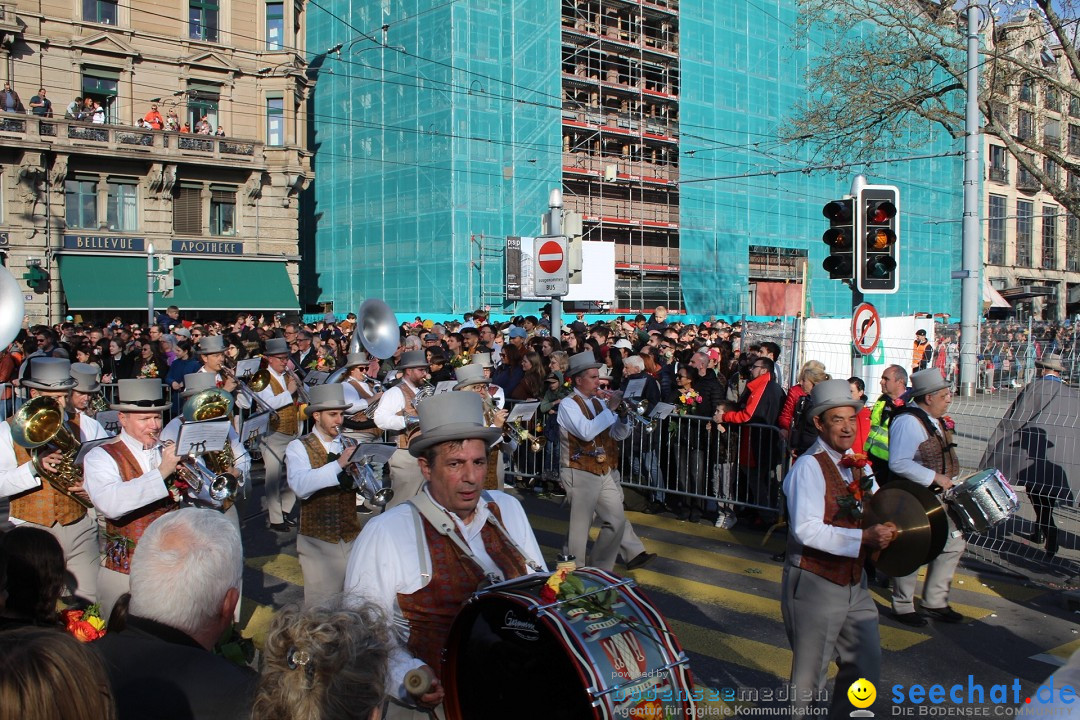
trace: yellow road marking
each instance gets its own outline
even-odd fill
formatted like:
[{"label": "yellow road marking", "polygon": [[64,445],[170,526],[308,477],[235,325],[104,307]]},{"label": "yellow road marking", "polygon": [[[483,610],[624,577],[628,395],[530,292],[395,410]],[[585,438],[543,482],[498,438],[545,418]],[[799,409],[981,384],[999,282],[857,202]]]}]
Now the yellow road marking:
[{"label": "yellow road marking", "polygon": [[282,554],[263,556],[248,558],[245,562],[248,566],[261,571],[285,582],[298,586],[303,588],[303,577],[299,562],[296,557],[282,553]]}]

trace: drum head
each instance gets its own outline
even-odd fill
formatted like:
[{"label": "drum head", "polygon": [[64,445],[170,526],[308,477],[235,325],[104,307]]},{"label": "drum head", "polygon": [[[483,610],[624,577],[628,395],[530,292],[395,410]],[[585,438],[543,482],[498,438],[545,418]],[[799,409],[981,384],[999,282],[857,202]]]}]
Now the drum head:
[{"label": "drum head", "polygon": [[447,646],[447,658],[444,666],[445,706],[448,720],[504,720],[510,716],[518,720],[591,720],[597,717],[586,689],[584,676],[570,658],[567,643],[559,637],[555,623],[547,618],[539,619],[518,601],[494,594],[477,598],[462,609],[452,627]]}]

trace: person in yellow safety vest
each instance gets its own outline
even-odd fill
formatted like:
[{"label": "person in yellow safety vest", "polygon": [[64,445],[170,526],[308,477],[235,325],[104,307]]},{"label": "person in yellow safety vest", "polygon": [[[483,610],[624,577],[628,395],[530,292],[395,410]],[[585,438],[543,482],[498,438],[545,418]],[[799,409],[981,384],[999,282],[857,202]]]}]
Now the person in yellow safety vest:
[{"label": "person in yellow safety vest", "polygon": [[893,479],[889,468],[889,425],[895,409],[903,406],[903,396],[907,387],[908,371],[900,365],[891,365],[885,369],[880,380],[882,394],[871,409],[871,426],[864,449],[870,460],[879,485],[883,485]]}]

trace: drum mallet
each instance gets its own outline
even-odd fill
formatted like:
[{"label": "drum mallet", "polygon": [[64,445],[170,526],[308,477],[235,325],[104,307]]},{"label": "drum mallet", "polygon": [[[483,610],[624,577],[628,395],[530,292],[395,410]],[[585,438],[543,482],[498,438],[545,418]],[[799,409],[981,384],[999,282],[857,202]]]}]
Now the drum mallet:
[{"label": "drum mallet", "polygon": [[411,695],[418,698],[426,694],[431,690],[435,683],[436,679],[433,673],[426,667],[420,667],[411,670],[406,673],[404,679],[403,684],[407,692]]}]

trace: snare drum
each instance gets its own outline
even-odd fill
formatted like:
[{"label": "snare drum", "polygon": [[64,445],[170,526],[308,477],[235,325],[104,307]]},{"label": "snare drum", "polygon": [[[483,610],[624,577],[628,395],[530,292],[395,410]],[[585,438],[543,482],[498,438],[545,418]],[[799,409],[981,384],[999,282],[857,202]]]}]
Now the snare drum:
[{"label": "snare drum", "polygon": [[989,469],[980,472],[966,479],[963,483],[956,485],[948,498],[949,506],[958,525],[965,531],[971,533],[981,533],[1009,519],[1020,507],[1017,496],[1001,472],[995,469]]},{"label": "snare drum", "polygon": [[475,594],[460,611],[450,631],[443,667],[446,720],[540,720],[594,720],[620,718],[694,717],[694,689],[687,657],[663,617],[633,583],[597,569],[585,568],[574,571],[586,587],[585,594],[613,591],[615,598],[609,611],[590,612],[574,601],[544,604],[539,595],[549,576],[541,573],[492,586]]}]

